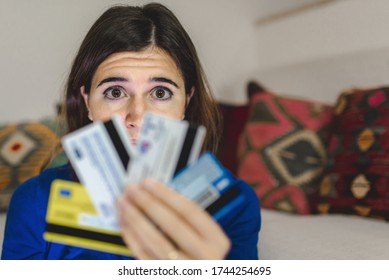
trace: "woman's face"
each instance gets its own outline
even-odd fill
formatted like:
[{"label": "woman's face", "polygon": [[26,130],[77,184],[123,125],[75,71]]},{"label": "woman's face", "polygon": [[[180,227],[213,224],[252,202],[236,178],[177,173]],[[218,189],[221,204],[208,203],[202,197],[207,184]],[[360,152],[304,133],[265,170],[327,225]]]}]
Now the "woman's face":
[{"label": "woman's face", "polygon": [[149,48],[141,52],[125,52],[115,53],[111,55],[99,65],[93,77],[89,95],[85,91],[84,86],[81,87],[81,93],[84,99],[86,105],[89,110],[89,118],[93,121],[105,121],[111,118],[115,114],[120,116],[128,129],[132,143],[135,144],[139,136],[139,132],[142,127],[144,115],[146,111],[158,113],[176,119],[183,119],[186,105],[189,101],[191,94],[185,95],[185,84],[181,73],[170,56],[164,52],[156,48]]}]

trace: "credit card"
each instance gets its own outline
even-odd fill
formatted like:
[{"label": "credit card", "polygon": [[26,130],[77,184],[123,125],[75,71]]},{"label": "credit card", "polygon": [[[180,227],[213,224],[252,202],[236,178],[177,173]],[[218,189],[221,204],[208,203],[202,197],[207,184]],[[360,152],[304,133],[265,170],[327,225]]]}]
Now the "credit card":
[{"label": "credit card", "polygon": [[135,149],[131,144],[125,127],[119,117],[115,116],[110,121],[104,122],[96,122],[82,128],[63,137],[62,142],[65,151],[82,184],[85,185],[92,198],[93,202],[103,221],[112,227],[118,228],[116,206],[116,200],[122,193],[126,178],[126,174],[131,158],[134,157]]},{"label": "credit card", "polygon": [[178,120],[169,118],[153,113],[146,113],[138,141],[136,155],[130,163],[130,167],[128,173],[128,183],[137,183],[147,178],[152,178],[166,184],[183,168],[198,158],[200,152],[204,141],[206,130],[204,126],[191,124],[187,121]]},{"label": "credit card", "polygon": [[195,202],[212,215],[214,219],[218,220],[232,210],[245,202],[245,198],[240,189],[236,184],[237,180],[231,173],[222,166],[212,153],[206,152],[197,160],[180,171],[168,185],[181,194]]},{"label": "credit card", "polygon": [[102,222],[89,196],[88,192],[84,186],[78,183],[61,180],[55,180],[52,184],[49,199],[48,207],[46,217],[47,226],[44,235],[44,239],[50,242],[54,242],[74,246],[118,254],[131,256],[131,252],[126,246],[116,228],[109,228],[106,224]]},{"label": "credit card", "polygon": [[[131,252],[125,245],[120,235],[120,230],[114,227],[109,227],[106,223],[102,222],[98,213],[91,200],[88,192],[84,186],[78,183],[60,180],[55,180],[52,184],[46,218],[47,226],[44,236],[45,240],[53,242],[123,255],[131,256]],[[219,220],[237,207],[245,203],[245,198],[240,189],[236,184],[237,179],[226,170],[221,165],[211,153],[206,152],[197,160],[190,165],[181,170],[168,185],[178,192],[197,203],[208,212],[212,215],[215,220]]]}]

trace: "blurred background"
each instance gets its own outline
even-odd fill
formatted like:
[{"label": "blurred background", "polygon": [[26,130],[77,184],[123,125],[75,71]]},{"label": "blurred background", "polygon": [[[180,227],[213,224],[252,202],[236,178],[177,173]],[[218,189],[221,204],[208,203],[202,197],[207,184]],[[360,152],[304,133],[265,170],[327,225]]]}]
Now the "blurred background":
[{"label": "blurred background", "polygon": [[[332,103],[343,88],[358,86],[367,87],[385,83],[389,77],[389,0],[338,0],[332,1],[298,0],[160,0],[174,11],[193,39],[216,97],[221,102],[240,104],[247,102],[246,86],[248,81],[253,79],[273,90],[292,95],[309,97]],[[55,113],[55,106],[62,98],[64,84],[73,58],[86,32],[101,13],[113,4],[143,4],[151,1],[76,0],[0,0],[0,122],[36,119]]]}]

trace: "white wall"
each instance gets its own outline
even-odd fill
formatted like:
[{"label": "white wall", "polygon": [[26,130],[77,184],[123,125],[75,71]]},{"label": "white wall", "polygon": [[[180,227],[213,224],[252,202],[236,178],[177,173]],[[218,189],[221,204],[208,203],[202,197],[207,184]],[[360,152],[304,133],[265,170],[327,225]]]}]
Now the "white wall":
[{"label": "white wall", "polygon": [[[256,27],[254,23],[257,17],[287,3],[281,0],[161,0],[175,12],[192,37],[216,95],[219,100],[229,102],[242,103],[246,101],[245,88],[248,79],[255,78],[266,83],[270,88],[292,94],[312,97],[332,101],[338,88],[350,84],[362,75],[366,79],[361,85],[379,83],[389,77],[387,51],[389,47],[389,0],[340,0],[330,5],[263,26]],[[63,86],[72,60],[83,37],[91,25],[106,8],[118,2],[113,0],[0,0],[0,124],[5,121],[39,118],[54,113],[55,103],[59,101],[63,91]],[[333,64],[329,65],[329,61],[341,62],[345,54],[349,55],[367,53],[364,64],[375,70],[364,69],[357,73],[350,67],[339,66],[337,71],[333,71]],[[139,4],[150,1],[133,0],[120,3]],[[321,88],[313,93],[311,88]],[[298,3],[302,0],[287,0]]]},{"label": "white wall", "polygon": [[389,84],[389,0],[342,0],[318,9],[311,10],[306,12],[268,25],[260,26],[256,31],[258,56],[257,73],[253,77],[275,90],[294,95],[309,96],[313,98],[331,102],[335,99],[340,90],[352,87],[371,87]]},{"label": "white wall", "polygon": [[[116,3],[142,4],[149,1],[124,1],[120,2],[109,0],[18,0],[0,0],[0,7],[0,122],[36,118],[54,113],[54,106],[62,94],[64,82],[74,55],[85,34],[91,25],[106,8]],[[251,53],[256,51],[252,40],[255,29],[254,22],[260,2],[253,0],[199,0],[195,1],[187,0],[163,0],[176,14],[192,36],[217,97],[227,96],[223,92],[225,81],[236,79],[236,73],[244,72],[245,68],[253,62]]]}]

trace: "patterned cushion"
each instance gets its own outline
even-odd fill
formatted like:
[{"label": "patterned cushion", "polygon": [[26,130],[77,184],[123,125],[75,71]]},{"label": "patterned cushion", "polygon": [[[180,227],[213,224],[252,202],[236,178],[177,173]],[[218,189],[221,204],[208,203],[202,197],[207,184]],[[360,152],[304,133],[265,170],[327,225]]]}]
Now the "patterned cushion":
[{"label": "patterned cushion", "polygon": [[282,96],[269,92],[260,92],[251,96],[250,103],[250,115],[240,139],[238,154],[239,162],[238,175],[254,188],[261,202],[261,207],[302,214],[312,213],[311,195],[314,194],[322,175],[326,160],[326,155],[324,144],[333,113],[331,106],[314,101],[310,101]]},{"label": "patterned cushion", "polygon": [[38,174],[46,167],[62,164],[67,160],[61,153],[53,162],[50,162],[55,155],[55,149],[58,148],[60,143],[59,136],[63,134],[63,125],[59,125],[58,119],[45,119],[39,122],[29,122],[9,124],[0,126],[0,211],[5,211],[8,206],[10,198],[16,187],[29,178]]},{"label": "patterned cushion", "polygon": [[321,183],[317,207],[318,213],[342,213],[373,217],[389,220],[389,98],[389,88],[374,88],[376,89],[360,90],[356,89],[340,95],[337,102],[336,113],[328,147],[329,159],[325,175]]}]

